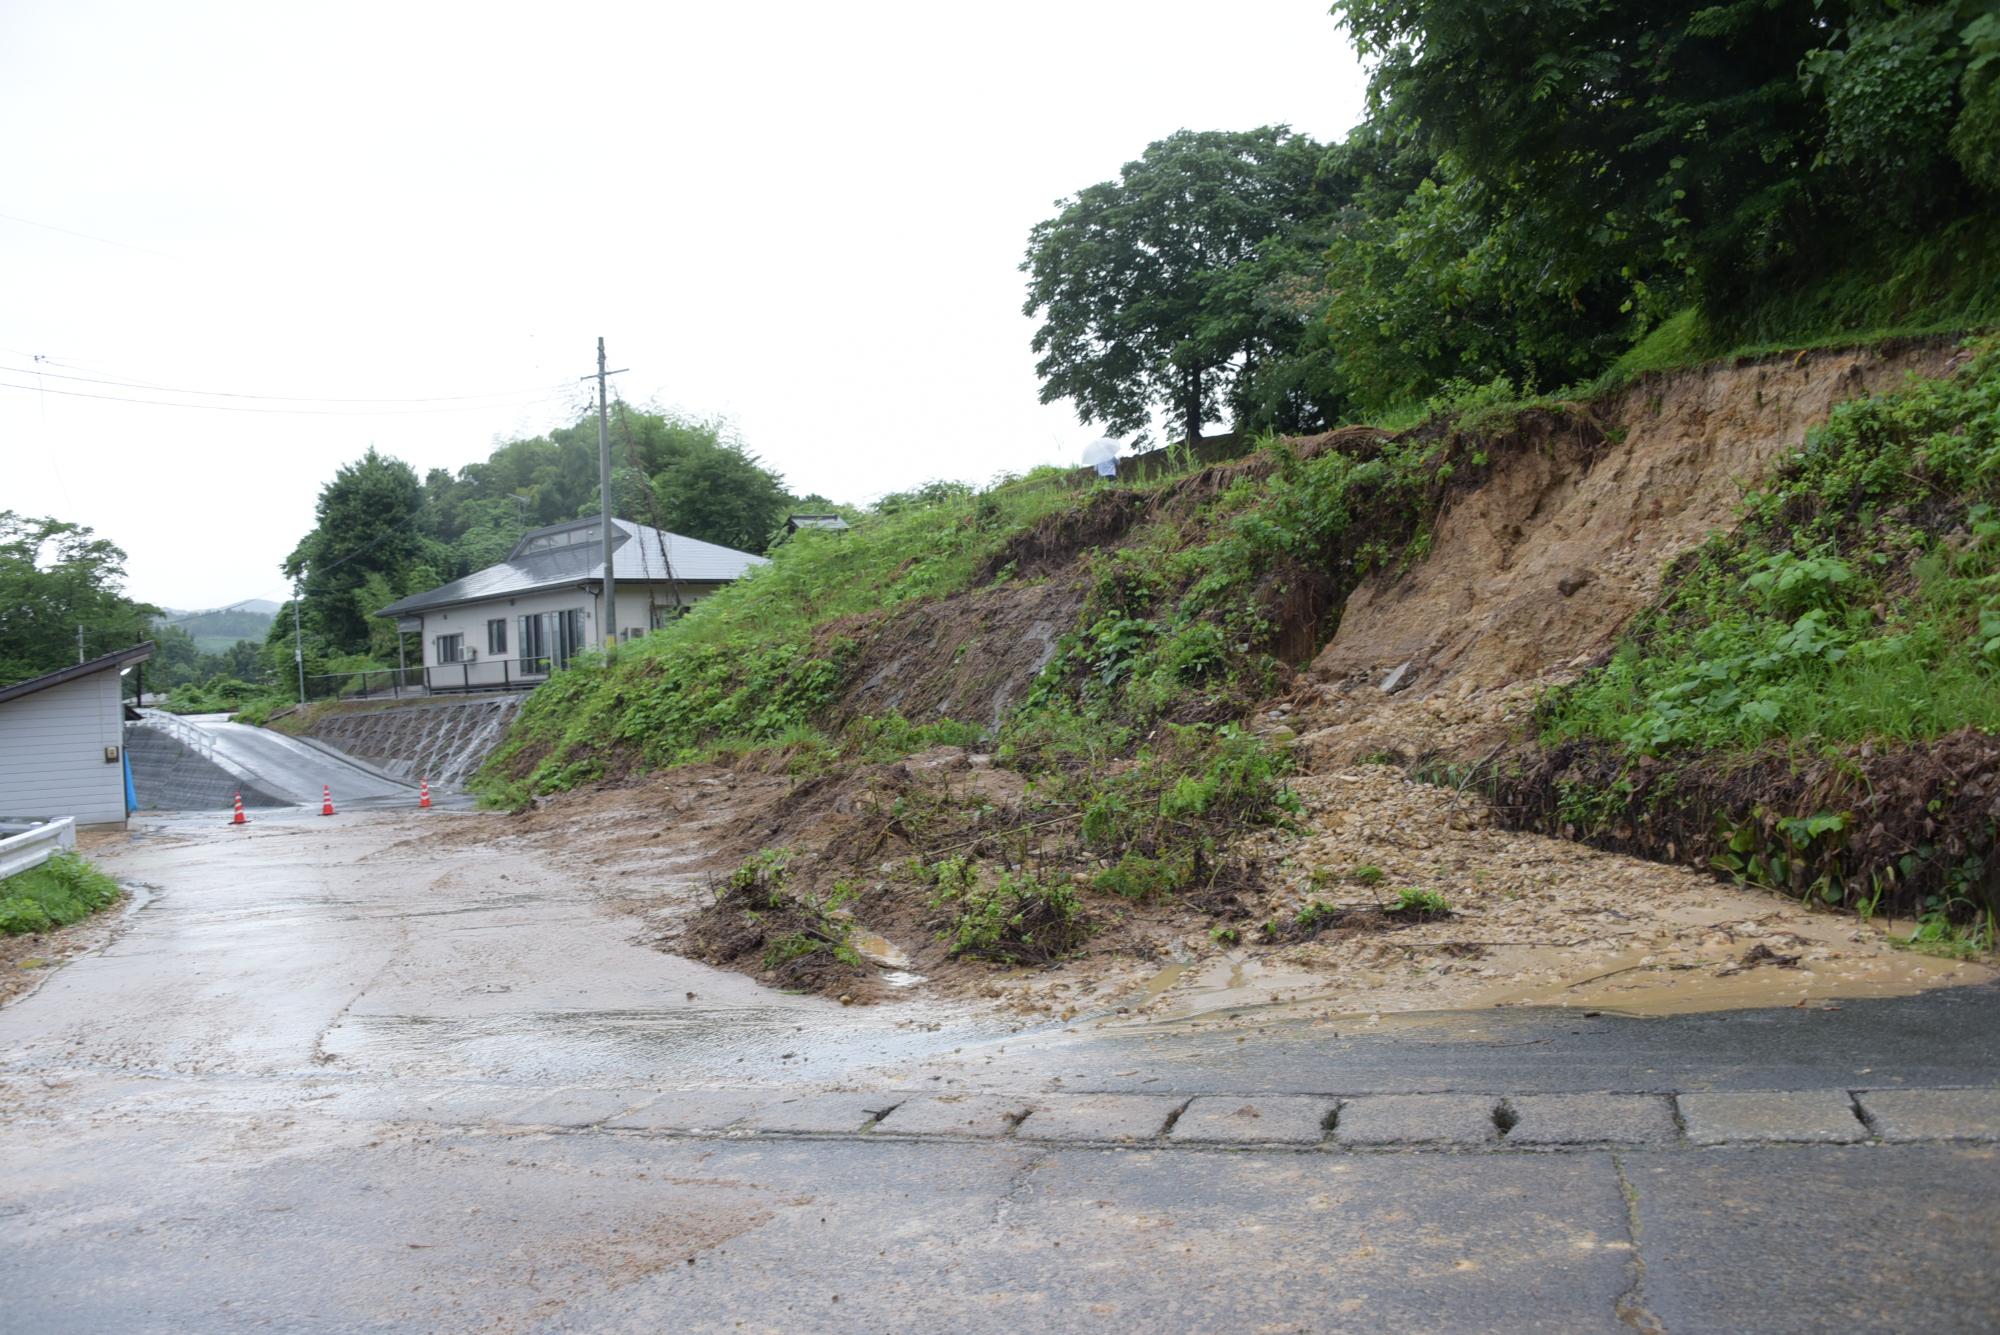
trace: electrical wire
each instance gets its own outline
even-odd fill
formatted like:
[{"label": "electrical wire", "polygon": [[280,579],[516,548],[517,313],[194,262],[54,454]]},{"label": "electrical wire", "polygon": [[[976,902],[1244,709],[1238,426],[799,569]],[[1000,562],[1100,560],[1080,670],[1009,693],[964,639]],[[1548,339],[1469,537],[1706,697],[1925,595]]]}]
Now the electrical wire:
[{"label": "electrical wire", "polygon": [[0,219],[64,234],[99,243],[135,251],[178,262],[178,257],[157,250],[91,234],[10,214],[0,213]]},{"label": "electrical wire", "polygon": [[[0,381],[0,388],[139,405],[247,413],[314,416],[353,417],[423,415],[459,412],[472,412],[513,407],[529,407],[556,397],[553,392],[542,392],[514,403],[492,402],[449,407],[373,409],[323,409],[250,406],[149,399],[42,387]],[[13,368],[0,368],[18,374],[31,373]],[[533,391],[517,391],[526,394]]]},{"label": "electrical wire", "polygon": [[[63,374],[55,371],[42,372],[50,378],[75,382],[198,396],[257,400],[275,402],[353,404],[417,404],[459,402],[516,396],[524,393],[548,391],[569,387],[566,381],[531,390],[525,389],[503,390],[480,394],[423,396],[411,398],[272,395],[225,391],[190,390],[150,382]],[[28,374],[32,368],[0,366],[0,373]],[[47,358],[50,365],[72,366],[74,364]]]}]

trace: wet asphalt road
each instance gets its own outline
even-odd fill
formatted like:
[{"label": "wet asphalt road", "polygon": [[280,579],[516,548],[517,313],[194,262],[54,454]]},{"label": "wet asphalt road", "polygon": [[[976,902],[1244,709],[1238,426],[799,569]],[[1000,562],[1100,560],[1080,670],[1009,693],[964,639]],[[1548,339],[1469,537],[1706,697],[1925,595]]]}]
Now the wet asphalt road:
[{"label": "wet asphalt road", "polygon": [[782,995],[655,950],[595,891],[542,852],[454,840],[450,812],[271,817],[236,831],[214,818],[154,821],[101,861],[148,896],[114,940],[0,1012],[0,1278],[5,1330],[1103,1330],[1987,1330],[2000,1320],[2000,1145],[1984,1142],[1467,1152],[1218,1151],[799,1136],[659,1135],[437,1112],[598,1089],[865,1087],[1263,1093],[1287,1090],[1680,1090],[1995,1085],[2000,993],[1974,988],[1901,1001],[1647,1021],[1542,1013],[1424,1018],[1377,1033],[1288,1025],[1246,1035],[1177,1029],[1009,1034],[916,1003],[858,1011]]}]

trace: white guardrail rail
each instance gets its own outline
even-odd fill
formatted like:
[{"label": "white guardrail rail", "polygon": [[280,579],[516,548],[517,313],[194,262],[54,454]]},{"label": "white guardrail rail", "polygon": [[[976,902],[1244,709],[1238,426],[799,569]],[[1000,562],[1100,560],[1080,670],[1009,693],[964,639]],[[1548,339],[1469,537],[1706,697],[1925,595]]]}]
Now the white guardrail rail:
[{"label": "white guardrail rail", "polygon": [[174,737],[190,750],[208,759],[213,759],[214,735],[205,729],[189,723],[178,716],[160,710],[146,709],[140,711],[142,726],[152,726]]},{"label": "white guardrail rail", "polygon": [[39,866],[56,852],[75,848],[75,818],[64,817],[50,820],[16,819],[0,819],[0,880]]}]

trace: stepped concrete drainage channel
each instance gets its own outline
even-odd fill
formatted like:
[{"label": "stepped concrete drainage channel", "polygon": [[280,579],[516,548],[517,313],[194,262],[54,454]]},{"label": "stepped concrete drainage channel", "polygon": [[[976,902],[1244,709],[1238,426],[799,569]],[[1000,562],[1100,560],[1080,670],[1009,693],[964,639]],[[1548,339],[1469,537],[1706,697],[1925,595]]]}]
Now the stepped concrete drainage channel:
[{"label": "stepped concrete drainage channel", "polygon": [[1141,1149],[1552,1151],[1628,1146],[1696,1149],[1713,1146],[2000,1142],[2000,1089],[1891,1089],[1656,1093],[1280,1095],[1041,1094],[1017,1097],[989,1093],[829,1092],[783,1098],[770,1091],[577,1089],[536,1092],[471,1085],[412,1099],[400,1091],[364,1088],[325,1093],[301,1105],[343,1119],[420,1122],[449,1126],[660,1134],[673,1136],[997,1140]]}]

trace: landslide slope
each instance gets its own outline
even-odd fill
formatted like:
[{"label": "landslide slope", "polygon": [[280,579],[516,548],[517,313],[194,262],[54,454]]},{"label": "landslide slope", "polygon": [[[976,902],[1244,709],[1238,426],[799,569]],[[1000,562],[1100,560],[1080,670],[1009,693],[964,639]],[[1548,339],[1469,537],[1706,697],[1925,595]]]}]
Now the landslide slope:
[{"label": "landslide slope", "polygon": [[[1503,833],[1498,823],[1564,831],[1490,806],[1465,779],[1532,768],[1537,702],[1605,659],[1635,616],[1657,603],[1674,561],[1742,520],[1742,494],[1779,468],[1835,403],[1952,369],[1956,348],[1944,341],[1782,358],[1650,378],[1594,403],[1516,403],[1393,435],[1364,428],[1266,444],[1251,457],[1132,487],[1050,469],[978,493],[938,487],[840,534],[802,533],[762,572],[607,663],[587,660],[534,694],[480,781],[532,837],[586,824],[623,831],[592,856],[632,877],[670,850],[674,877],[655,905],[664,943],[784,983],[862,998],[881,993],[880,960],[923,971],[939,986],[989,986],[978,964],[1224,958],[1385,997],[1418,977],[1418,991],[1559,980],[1643,940],[1650,965],[1743,971],[1730,943],[1781,929],[1806,942],[1808,923],[1699,874]],[[1800,954],[1881,979],[1879,941],[1824,935]],[[1441,790],[1381,761],[1458,781]]]}]

